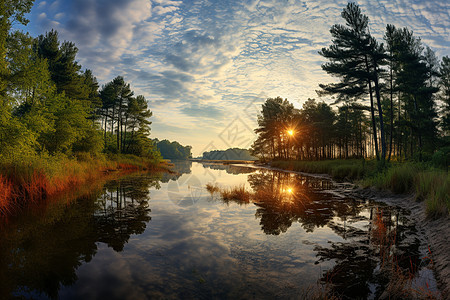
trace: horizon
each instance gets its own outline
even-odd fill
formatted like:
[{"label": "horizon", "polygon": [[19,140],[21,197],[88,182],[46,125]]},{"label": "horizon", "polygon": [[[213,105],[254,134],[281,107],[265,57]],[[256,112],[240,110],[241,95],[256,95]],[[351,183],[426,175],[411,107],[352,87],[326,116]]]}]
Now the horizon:
[{"label": "horizon", "polygon": [[[197,157],[205,151],[222,150],[233,147],[248,148],[255,137],[256,115],[266,98],[285,97],[298,108],[310,97],[330,103],[330,98],[316,96],[317,84],[331,82],[332,78],[319,67],[327,61],[318,54],[318,50],[331,44],[330,26],[343,23],[340,13],[348,1],[313,1],[253,1],[171,1],[161,0],[95,1],[91,0],[57,1],[36,1],[28,17],[31,21],[26,27],[16,26],[35,37],[53,29],[58,31],[60,39],[74,42],[79,50],[77,58],[83,69],[91,69],[101,85],[120,75],[130,84],[136,95],[144,94],[153,113],[151,138],[166,139],[193,147],[192,156]],[[371,33],[381,42],[386,24],[393,24],[398,27],[407,27],[440,57],[448,54],[450,43],[448,28],[450,4],[445,1],[432,2],[422,1],[380,1],[375,4],[368,1],[357,1],[363,12],[369,17]]]}]

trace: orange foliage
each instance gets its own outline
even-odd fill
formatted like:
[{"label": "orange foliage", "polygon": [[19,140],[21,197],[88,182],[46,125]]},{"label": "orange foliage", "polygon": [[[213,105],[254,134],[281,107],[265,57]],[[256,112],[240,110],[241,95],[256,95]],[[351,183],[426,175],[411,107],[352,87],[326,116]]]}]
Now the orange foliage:
[{"label": "orange foliage", "polygon": [[10,211],[11,209],[11,204],[12,204],[10,200],[12,198],[12,194],[13,188],[11,182],[5,178],[1,175],[0,176],[0,214],[6,213]]},{"label": "orange foliage", "polygon": [[125,163],[119,163],[119,167],[118,168],[122,170],[139,170],[139,166],[134,165]]},{"label": "orange foliage", "polygon": [[13,167],[8,170],[7,174],[0,174],[0,217],[3,215],[9,215],[14,210],[29,204],[36,203],[50,196],[54,196],[71,188],[89,183],[99,178],[108,176],[113,171],[120,171],[121,174],[134,171],[154,169],[156,171],[166,170],[162,165],[151,168],[151,166],[146,167],[125,163],[118,163],[114,166],[108,165],[97,165],[79,164],[76,162],[70,162],[63,166],[63,171],[53,176],[47,175],[44,169],[36,169],[31,173],[27,170],[17,170]]},{"label": "orange foliage", "polygon": [[79,174],[74,174],[70,170],[66,170],[65,175],[53,178],[49,178],[41,171],[34,171],[32,175],[27,178],[21,178],[13,174],[9,175],[10,179],[0,175],[0,215],[4,214],[5,215],[10,213],[21,204],[31,203],[35,203],[42,199],[55,195],[72,187],[85,183],[101,174],[102,170],[100,167],[99,169]]}]

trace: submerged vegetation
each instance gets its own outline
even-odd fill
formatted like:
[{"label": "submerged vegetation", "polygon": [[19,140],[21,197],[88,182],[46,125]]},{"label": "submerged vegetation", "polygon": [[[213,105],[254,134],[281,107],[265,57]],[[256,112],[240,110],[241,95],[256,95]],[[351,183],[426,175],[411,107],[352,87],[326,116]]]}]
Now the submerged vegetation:
[{"label": "submerged vegetation", "polygon": [[216,184],[214,185],[209,182],[206,186],[207,191],[213,196],[219,193],[223,201],[227,203],[231,202],[235,202],[243,204],[248,203],[252,197],[252,193],[243,185],[226,188],[221,187]]}]

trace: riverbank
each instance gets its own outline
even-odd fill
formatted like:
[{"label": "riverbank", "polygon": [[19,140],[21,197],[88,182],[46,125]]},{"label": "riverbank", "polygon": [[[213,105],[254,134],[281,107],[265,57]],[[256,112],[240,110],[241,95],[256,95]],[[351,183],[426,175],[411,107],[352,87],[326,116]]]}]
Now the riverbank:
[{"label": "riverbank", "polygon": [[46,198],[71,189],[105,176],[113,172],[138,171],[163,171],[169,169],[170,165],[167,161],[155,161],[132,155],[110,155],[92,156],[87,153],[78,153],[74,157],[70,158],[66,156],[42,156],[14,162],[0,164],[0,215],[7,215],[19,210],[30,203],[34,203]]},{"label": "riverbank", "polygon": [[379,170],[375,160],[352,159],[349,160],[307,161],[274,161],[269,164],[272,167],[293,171],[318,174],[329,174],[333,179],[351,181],[364,188],[375,187],[381,190],[388,190],[395,194],[413,194],[412,200],[425,202],[425,210],[428,217],[434,219],[448,216],[450,209],[450,175],[448,172],[434,168],[422,163],[393,163],[383,170]]},{"label": "riverbank", "polygon": [[[417,227],[422,243],[429,246],[429,253],[426,255],[431,256],[433,270],[443,299],[450,299],[450,257],[447,253],[450,246],[450,216],[441,217],[438,219],[433,219],[428,216],[426,210],[426,203],[415,201],[416,198],[414,194],[406,195],[399,195],[386,190],[380,190],[374,187],[368,188],[358,187],[347,191],[346,194],[354,197],[373,200],[400,207],[411,212],[409,217]],[[423,259],[427,258],[424,255]]]},{"label": "riverbank", "polygon": [[[273,162],[266,167],[309,175],[322,176],[334,179],[351,181],[356,184],[349,188],[342,188],[341,192],[354,197],[373,200],[401,207],[411,212],[411,217],[417,226],[423,243],[429,247],[433,268],[443,300],[450,297],[450,256],[448,256],[448,250],[450,246],[450,217],[448,212],[450,192],[449,187],[449,175],[442,171],[430,169],[412,164],[398,164],[383,172],[377,171],[372,162],[363,162],[359,160],[339,161],[301,162],[281,161]],[[429,209],[434,207],[436,200],[438,210]],[[438,191],[447,191],[442,194]]]},{"label": "riverbank", "polygon": [[198,159],[190,159],[190,161],[194,162],[205,163],[224,164],[224,165],[233,164],[253,164],[256,162],[252,160],[216,160]]}]

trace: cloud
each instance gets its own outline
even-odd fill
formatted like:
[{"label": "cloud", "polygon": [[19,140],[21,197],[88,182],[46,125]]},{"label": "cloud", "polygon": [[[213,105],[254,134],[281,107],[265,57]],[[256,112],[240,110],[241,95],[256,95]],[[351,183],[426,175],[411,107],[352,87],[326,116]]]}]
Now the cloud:
[{"label": "cloud", "polygon": [[177,6],[165,6],[167,7],[160,6],[156,6],[153,10],[154,13],[158,15],[161,15],[173,12],[179,9],[178,8]]},{"label": "cloud", "polygon": [[209,105],[189,104],[185,106],[183,106],[180,110],[181,112],[189,116],[192,116],[198,118],[207,118],[217,120],[222,119],[226,116],[224,116],[224,111],[221,109],[215,106]]},{"label": "cloud", "polygon": [[[320,66],[324,61],[317,51],[331,44],[330,26],[343,21],[340,15],[347,2],[346,0],[279,0],[231,1],[111,0],[76,0],[69,3],[42,1],[34,11],[35,17],[44,30],[54,27],[59,30],[61,38],[74,41],[80,50],[78,58],[83,66],[92,69],[103,84],[120,74],[130,81],[137,94],[143,94],[149,101],[155,116],[161,116],[153,122],[155,133],[164,132],[164,123],[182,123],[198,132],[190,138],[200,141],[204,135],[213,140],[220,131],[215,124],[211,128],[211,133],[205,135],[205,125],[213,119],[235,116],[253,100],[263,93],[269,97],[281,96],[293,102],[298,108],[308,98],[317,98],[318,83],[327,83],[334,80],[323,72]],[[357,2],[369,17],[371,31],[381,42],[386,24],[391,23],[399,27],[407,26],[426,43],[436,50],[438,56],[448,55],[449,45],[450,5],[445,1],[393,0],[361,0]],[[53,13],[48,8],[50,3],[60,11]]]},{"label": "cloud", "polygon": [[54,18],[58,20],[59,19],[63,18],[65,15],[64,13],[59,13],[55,14]]},{"label": "cloud", "polygon": [[[63,29],[63,34],[76,42],[80,49],[80,56],[84,56],[85,59],[93,61],[100,56],[103,60],[108,59],[110,64],[119,60],[121,55],[127,52],[133,39],[134,30],[139,27],[141,31],[147,26],[153,26],[145,21],[151,17],[151,3],[146,0],[101,0],[97,1],[91,0],[77,0],[71,2],[70,15],[68,20]],[[97,58],[92,50],[94,48],[98,51]],[[82,52],[87,48],[86,54]]]}]

